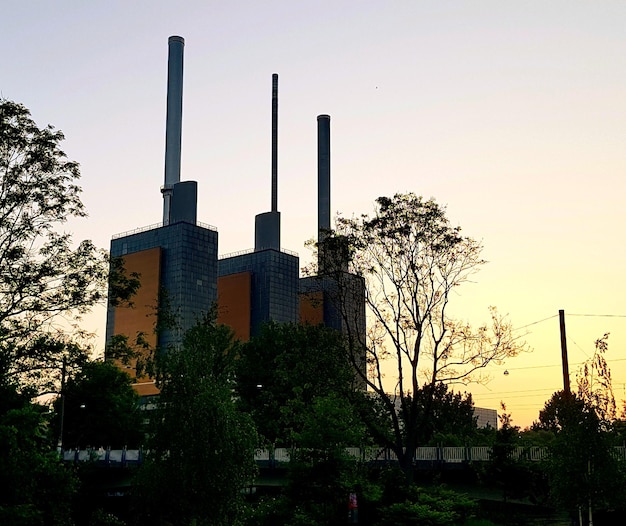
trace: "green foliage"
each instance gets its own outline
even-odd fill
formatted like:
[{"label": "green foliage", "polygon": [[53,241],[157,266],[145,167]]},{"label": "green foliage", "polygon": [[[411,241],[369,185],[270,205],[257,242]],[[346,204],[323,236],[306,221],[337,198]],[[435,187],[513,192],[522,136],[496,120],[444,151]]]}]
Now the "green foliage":
[{"label": "green foliage", "polygon": [[234,364],[239,352],[229,328],[217,325],[210,319],[200,323],[188,331],[180,348],[169,349],[162,357],[159,370],[159,384],[161,391],[148,445],[149,452],[138,479],[137,510],[142,518],[156,524],[174,523],[179,524],[228,525],[237,524],[243,511],[241,489],[251,482],[256,472],[254,453],[257,439],[253,424],[249,416],[238,411],[233,400]]},{"label": "green foliage", "polygon": [[537,463],[526,459],[523,454],[518,458],[514,458],[513,454],[517,448],[533,445],[525,440],[518,426],[514,426],[511,414],[507,412],[505,404],[501,403],[502,412],[499,417],[500,423],[499,427],[495,434],[495,439],[492,446],[491,462],[477,468],[485,483],[490,486],[494,485],[501,490],[504,502],[511,498],[522,499],[527,499],[534,503],[545,503],[547,491],[547,482],[541,466]]},{"label": "green foliage", "polygon": [[446,384],[440,382],[434,385],[425,384],[415,395],[417,404],[413,410],[416,414],[420,424],[418,432],[418,443],[426,445],[442,445],[441,439],[447,435],[456,437],[460,441],[459,445],[463,445],[476,433],[477,425],[473,410],[474,405],[471,394],[451,391]]},{"label": "green foliage", "polygon": [[97,509],[92,515],[89,522],[89,526],[125,526],[126,523],[114,515],[110,513],[105,512],[101,509]]},{"label": "green foliage", "polygon": [[414,487],[409,493],[407,500],[389,505],[380,510],[380,518],[375,526],[412,526],[416,524],[430,526],[448,526],[462,524],[477,511],[477,503],[465,496],[443,488],[426,489]]},{"label": "green foliage", "polygon": [[64,407],[63,444],[66,449],[73,448],[97,447],[102,446],[114,449],[137,448],[142,444],[142,416],[139,411],[139,398],[132,386],[132,382],[129,376],[110,362],[88,362],[75,377],[68,380],[62,395],[55,403],[56,414],[60,414],[62,403]]},{"label": "green foliage", "polygon": [[572,512],[581,507],[585,508],[591,504],[594,509],[605,509],[622,504],[626,494],[624,490],[626,478],[623,466],[612,455],[611,440],[595,410],[575,394],[562,391],[554,394],[540,413],[539,424],[544,429],[549,429],[555,431],[555,437],[551,444],[551,454],[547,469],[550,483],[550,494],[555,503]]},{"label": "green foliage", "polygon": [[107,263],[104,252],[97,250],[90,241],[83,241],[75,248],[69,233],[58,234],[59,226],[72,217],[82,217],[86,215],[76,182],[80,175],[78,164],[67,159],[60,147],[64,135],[50,126],[43,128],[37,127],[25,106],[0,98],[0,261],[2,270],[0,276],[0,353],[9,357],[11,367],[8,372],[24,384],[33,384],[52,369],[60,370],[60,361],[48,352],[54,348],[49,345],[42,352],[39,344],[42,337],[47,345],[55,340],[63,344],[69,344],[70,335],[54,336],[59,330],[55,323],[58,318],[83,314],[102,298],[106,289]]},{"label": "green foliage", "polygon": [[608,332],[595,341],[595,348],[593,356],[583,364],[577,375],[578,393],[578,397],[594,410],[598,418],[603,429],[608,430],[616,416],[616,405],[612,387],[611,372],[604,356],[608,349]]},{"label": "green foliage", "polygon": [[53,441],[43,408],[26,402],[21,407],[8,410],[0,415],[0,487],[4,488],[0,494],[0,524],[22,525],[55,524],[70,524],[70,504],[77,487],[77,480],[74,474],[63,465],[54,450]]},{"label": "green foliage", "polygon": [[308,413],[311,409],[316,398],[332,394],[344,395],[344,404],[350,404],[354,373],[348,361],[342,335],[336,331],[320,326],[269,323],[262,328],[260,335],[242,345],[241,358],[237,364],[238,390],[242,409],[252,415],[259,433],[268,443],[291,446],[293,437],[302,430]]},{"label": "green foliage", "polygon": [[365,487],[366,471],[358,460],[346,452],[346,447],[359,447],[367,442],[364,425],[355,404],[366,402],[354,388],[355,372],[348,360],[343,336],[337,331],[320,326],[278,324],[272,323],[263,327],[259,335],[243,346],[238,366],[238,388],[241,406],[251,413],[266,444],[294,446],[287,474],[288,484],[281,498],[263,501],[255,508],[253,524],[333,524],[345,522],[348,495],[356,487]]},{"label": "green foliage", "polygon": [[301,513],[315,520],[317,524],[332,523],[333,519],[341,515],[346,506],[349,493],[366,481],[366,470],[359,460],[348,453],[345,448],[364,442],[365,429],[343,398],[333,394],[316,398],[306,416],[302,431],[294,436],[298,448],[292,452],[288,475],[289,482],[286,494],[293,507],[299,506]]}]

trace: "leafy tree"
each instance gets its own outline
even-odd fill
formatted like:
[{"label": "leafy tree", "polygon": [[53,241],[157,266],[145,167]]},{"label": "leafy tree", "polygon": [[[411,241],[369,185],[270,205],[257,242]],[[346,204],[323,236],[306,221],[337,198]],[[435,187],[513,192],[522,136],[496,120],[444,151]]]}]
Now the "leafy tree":
[{"label": "leafy tree", "polygon": [[[21,385],[37,385],[40,392],[55,391],[54,385],[58,386],[64,362],[68,371],[76,360],[84,360],[85,334],[77,324],[79,317],[104,297],[107,283],[108,265],[105,253],[86,240],[74,246],[71,234],[62,232],[63,225],[71,218],[87,216],[80,198],[81,189],[76,183],[80,176],[78,163],[67,158],[60,146],[65,136],[50,125],[39,129],[23,105],[0,98],[0,352],[9,366],[5,374],[19,380]],[[110,298],[128,299],[138,284],[134,276],[124,280],[114,280]]]},{"label": "leafy tree", "polygon": [[613,455],[609,434],[604,429],[596,410],[575,394],[562,391],[553,394],[540,413],[536,428],[555,431],[555,438],[551,443],[551,454],[548,467],[551,496],[555,502],[574,514],[587,510],[588,516],[592,517],[592,510],[606,509],[623,503],[625,476],[624,471]]},{"label": "leafy tree", "polygon": [[417,410],[423,413],[430,411],[430,415],[427,419],[425,414],[420,419],[425,423],[419,428],[418,441],[421,445],[437,442],[437,438],[448,435],[458,436],[462,443],[463,439],[469,439],[475,434],[477,427],[477,419],[474,415],[474,406],[471,394],[450,391],[447,384],[440,382],[433,386],[428,384],[424,385],[417,393]]},{"label": "leafy tree", "polygon": [[[338,218],[336,231],[328,236],[343,239],[351,260],[349,270],[365,279],[365,299],[368,310],[370,325],[367,341],[355,341],[356,333],[349,340],[354,364],[371,390],[375,392],[384,405],[393,435],[387,445],[394,450],[407,476],[412,477],[412,460],[420,441],[420,430],[432,417],[437,383],[465,383],[484,380],[483,370],[490,364],[515,355],[524,347],[513,333],[509,322],[491,308],[491,324],[475,328],[451,318],[448,313],[454,290],[471,279],[484,262],[480,256],[482,248],[478,242],[462,235],[460,227],[451,226],[444,209],[433,200],[425,200],[410,193],[377,198],[374,216],[363,215],[359,218]],[[393,362],[398,383],[391,393],[384,377],[387,362]],[[420,390],[420,378],[426,378],[426,389],[421,401],[416,395]],[[366,352],[368,371],[359,368],[364,348]],[[340,267],[335,270],[339,286],[344,282],[338,276],[345,271]],[[339,301],[344,316],[349,319],[349,309]],[[338,298],[347,296],[339,292]]]},{"label": "leafy tree", "polygon": [[237,410],[233,399],[234,367],[238,354],[238,347],[229,328],[217,325],[209,318],[188,331],[180,348],[171,348],[161,356],[158,383],[161,391],[155,415],[151,419],[150,437],[147,444],[149,452],[138,480],[138,503],[142,521],[163,524],[233,525],[239,523],[242,503],[241,489],[252,481],[256,471],[254,454],[257,438],[251,418]]},{"label": "leafy tree", "polygon": [[348,361],[344,339],[338,331],[320,326],[269,323],[262,328],[260,334],[243,345],[238,366],[238,390],[241,400],[242,409],[253,416],[259,433],[268,442],[277,446],[291,446],[297,433],[301,432],[316,399],[333,394],[344,394],[345,404],[349,404],[353,390],[354,373]]},{"label": "leafy tree", "polygon": [[477,510],[477,503],[466,496],[441,487],[427,489],[410,486],[405,491],[405,500],[382,507],[380,520],[376,522],[376,526],[408,526],[417,524],[428,526],[451,526],[465,523],[467,519],[474,516]]},{"label": "leafy tree", "polygon": [[577,375],[578,393],[578,397],[585,402],[588,406],[593,408],[603,428],[608,429],[616,417],[616,405],[612,387],[611,372],[604,356],[608,349],[608,340],[609,334],[607,333],[595,341],[595,348],[593,356],[583,364]]},{"label": "leafy tree", "polygon": [[499,427],[496,432],[495,442],[492,447],[491,462],[487,468],[487,472],[489,480],[497,485],[502,491],[504,500],[510,497],[519,497],[522,492],[521,487],[523,486],[524,470],[512,456],[514,450],[520,443],[519,427],[514,425],[511,414],[507,412],[505,403],[501,402],[501,408],[502,412],[499,416]]},{"label": "leafy tree", "polygon": [[287,482],[279,498],[262,500],[254,505],[248,523],[258,525],[291,524],[345,524],[348,511],[348,498],[351,493],[358,494],[359,500],[366,499],[376,492],[376,487],[368,482],[366,465],[348,452],[347,448],[363,442],[365,429],[358,417],[337,394],[316,397],[307,414],[302,430],[293,436],[299,447],[292,449],[287,472]]},{"label": "leafy tree", "polygon": [[566,391],[556,391],[545,404],[543,409],[539,413],[539,417],[538,422],[533,422],[533,428],[539,430],[545,430],[557,433],[569,428],[573,428],[581,425],[586,414],[587,410],[583,401],[579,399],[576,395]]},{"label": "leafy tree", "polygon": [[84,365],[79,373],[67,381],[61,397],[55,403],[56,414],[60,415],[63,404],[63,444],[65,448],[83,448],[87,446],[102,446],[114,449],[137,448],[142,444],[142,416],[138,407],[139,398],[133,388],[130,376],[111,363],[99,361],[93,361]]},{"label": "leafy tree", "polygon": [[255,504],[253,524],[343,524],[346,520],[349,493],[358,491],[359,499],[367,499],[371,489],[367,481],[367,470],[359,460],[347,453],[346,448],[366,445],[369,441],[361,416],[362,412],[371,414],[371,399],[358,389],[354,371],[348,359],[344,336],[336,330],[321,326],[270,323],[263,327],[260,334],[243,345],[238,367],[238,389],[242,408],[252,414],[264,441],[271,445],[292,447],[286,486],[280,498]]},{"label": "leafy tree", "polygon": [[0,524],[22,525],[69,524],[71,514],[70,503],[77,487],[77,480],[74,474],[63,465],[54,449],[54,438],[48,422],[44,407],[30,403],[28,395],[20,392],[16,383],[6,382],[7,377],[0,374],[0,485],[3,489],[0,493]]}]

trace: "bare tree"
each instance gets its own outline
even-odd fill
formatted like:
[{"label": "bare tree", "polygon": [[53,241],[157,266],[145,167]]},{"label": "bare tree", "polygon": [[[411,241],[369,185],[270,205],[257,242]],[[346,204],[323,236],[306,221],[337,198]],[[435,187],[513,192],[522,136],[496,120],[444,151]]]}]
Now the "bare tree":
[{"label": "bare tree", "polygon": [[[396,454],[407,475],[411,472],[412,461],[418,442],[419,429],[431,415],[435,387],[440,382],[451,384],[486,380],[484,370],[487,365],[517,355],[525,346],[513,333],[511,324],[492,307],[490,311],[490,323],[476,328],[451,318],[448,313],[454,290],[465,282],[485,263],[481,256],[482,246],[475,240],[462,236],[460,227],[451,226],[443,208],[435,202],[410,193],[378,198],[373,216],[364,215],[357,218],[338,218],[336,231],[328,236],[343,240],[349,251],[350,273],[364,278],[368,328],[365,342],[356,330],[348,336],[356,365],[365,351],[368,368],[360,369],[369,389],[376,394],[385,412],[392,432],[379,435]],[[384,373],[391,367],[397,380],[395,387],[387,385]],[[346,320],[352,316],[350,308],[342,307]],[[346,292],[337,294],[339,299],[346,296]],[[340,286],[347,280],[336,279]]]}]

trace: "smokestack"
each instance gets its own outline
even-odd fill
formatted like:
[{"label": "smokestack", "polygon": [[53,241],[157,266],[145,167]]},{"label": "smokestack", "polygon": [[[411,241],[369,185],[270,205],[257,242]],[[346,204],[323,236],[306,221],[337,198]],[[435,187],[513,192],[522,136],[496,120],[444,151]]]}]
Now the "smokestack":
[{"label": "smokestack", "polygon": [[278,136],[278,74],[272,74],[272,167],[271,196],[271,211],[255,216],[255,251],[258,251],[267,249],[280,250],[280,213],[277,209],[277,194]]},{"label": "smokestack", "polygon": [[327,231],[331,229],[330,194],[330,115],[320,115],[317,117],[318,127],[318,243],[323,242]]},{"label": "smokestack", "polygon": [[163,224],[169,224],[173,186],[180,181],[182,121],[183,75],[183,65],[184,39],[179,36],[170,36],[168,40],[168,73],[167,96],[165,168],[165,180],[162,192],[164,200],[163,219]]},{"label": "smokestack", "polygon": [[271,212],[277,212],[277,178],[278,156],[278,74],[273,74],[272,77],[272,168],[272,189]]}]

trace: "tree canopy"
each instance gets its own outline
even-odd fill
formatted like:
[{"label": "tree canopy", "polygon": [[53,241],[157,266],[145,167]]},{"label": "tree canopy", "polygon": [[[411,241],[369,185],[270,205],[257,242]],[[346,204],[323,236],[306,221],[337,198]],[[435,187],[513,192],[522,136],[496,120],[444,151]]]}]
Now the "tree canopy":
[{"label": "tree canopy", "polygon": [[352,391],[356,375],[349,362],[344,338],[338,331],[321,326],[270,323],[262,327],[260,334],[242,345],[241,356],[237,366],[238,390],[241,399],[242,409],[253,416],[259,433],[267,442],[280,446],[291,446],[297,434],[303,429],[308,413],[312,408],[316,398],[334,394],[344,395],[344,400],[349,403],[348,393]]},{"label": "tree canopy", "polygon": [[61,371],[60,356],[73,357],[75,335],[81,332],[77,326],[67,331],[68,322],[87,311],[102,298],[106,289],[107,265],[105,254],[86,239],[74,246],[71,234],[62,232],[63,225],[72,217],[84,217],[86,213],[80,198],[80,188],[77,184],[80,174],[78,163],[67,158],[60,145],[64,138],[63,133],[50,126],[38,128],[25,106],[0,98],[0,352],[8,357],[10,367],[7,372],[24,383],[34,384]]},{"label": "tree canopy", "polygon": [[28,525],[33,524],[70,524],[71,510],[71,501],[77,489],[78,482],[73,472],[62,465],[54,447],[56,437],[44,407],[31,403],[29,394],[18,390],[17,384],[1,374],[2,363],[0,364],[0,385],[0,488],[0,524]]},{"label": "tree canopy", "polygon": [[56,390],[51,386],[59,383],[63,362],[70,369],[74,363],[85,359],[86,335],[79,325],[80,317],[105,297],[110,276],[109,298],[113,304],[129,300],[139,284],[137,275],[126,276],[120,261],[109,262],[106,254],[87,239],[75,244],[71,234],[62,230],[69,219],[87,216],[80,197],[81,189],[77,183],[81,175],[78,163],[69,159],[60,147],[65,135],[50,125],[39,128],[24,105],[0,98],[0,352],[11,366],[5,372],[24,385],[37,386],[40,393]]},{"label": "tree canopy", "polygon": [[56,400],[55,407],[57,415],[63,414],[63,445],[65,449],[93,447],[108,447],[112,449],[137,448],[142,444],[142,417],[139,407],[139,397],[134,390],[130,376],[110,362],[94,361],[85,364],[78,373],[67,381],[61,396]]},{"label": "tree canopy", "polygon": [[555,438],[550,444],[551,454],[548,464],[548,471],[551,496],[557,504],[574,513],[584,508],[591,519],[594,510],[609,509],[624,504],[624,484],[626,472],[621,462],[617,462],[612,450],[611,438],[603,422],[595,410],[587,401],[573,393],[562,391],[553,394],[539,415],[539,421],[534,428],[547,429],[555,433]]},{"label": "tree canopy", "polygon": [[220,525],[237,524],[241,511],[241,489],[251,483],[256,472],[254,454],[257,438],[251,418],[237,409],[233,400],[234,366],[239,351],[229,328],[217,325],[211,320],[205,320],[188,331],[181,346],[170,349],[160,357],[158,381],[161,392],[149,429],[148,454],[138,480],[138,501],[144,521],[149,516],[155,525],[162,523]]},{"label": "tree canopy", "polygon": [[[445,209],[432,199],[427,200],[410,193],[378,198],[373,215],[338,219],[336,231],[329,235],[344,239],[350,256],[350,272],[365,278],[365,300],[368,310],[369,329],[366,342],[350,340],[355,365],[359,363],[364,348],[367,356],[368,371],[363,374],[369,388],[377,394],[386,409],[393,432],[393,439],[388,445],[393,448],[401,462],[409,470],[419,439],[420,429],[432,416],[432,403],[416,396],[424,379],[433,397],[437,383],[465,383],[484,380],[483,370],[490,364],[516,355],[524,346],[512,332],[511,323],[491,308],[489,323],[478,327],[453,319],[449,313],[454,291],[469,280],[485,262],[481,257],[482,247],[478,242],[461,234],[461,228],[452,226],[445,214]],[[384,379],[392,362],[397,380],[395,388]],[[340,306],[347,317],[348,306]]]}]

